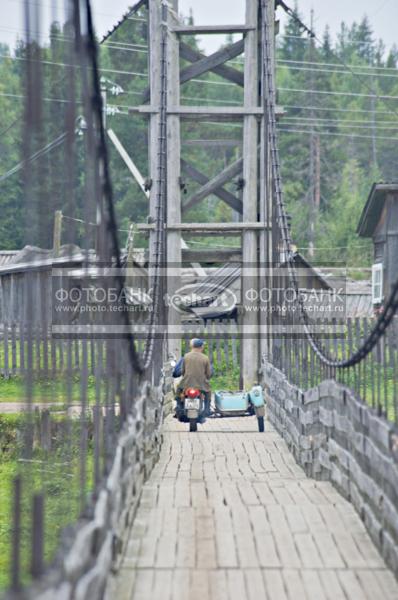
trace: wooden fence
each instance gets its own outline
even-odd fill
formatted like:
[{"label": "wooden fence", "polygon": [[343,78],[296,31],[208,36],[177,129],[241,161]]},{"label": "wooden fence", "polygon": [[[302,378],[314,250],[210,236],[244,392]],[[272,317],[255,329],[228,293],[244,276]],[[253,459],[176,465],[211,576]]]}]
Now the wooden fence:
[{"label": "wooden fence", "polygon": [[191,339],[197,337],[204,339],[206,343],[205,351],[209,357],[212,364],[225,368],[238,367],[240,364],[240,344],[238,324],[233,320],[212,320],[205,324],[195,321],[183,323],[183,328],[184,332],[183,336],[182,351],[184,353],[189,351],[189,344]]},{"label": "wooden fence", "polygon": [[[83,354],[87,355],[88,373],[94,375],[99,361],[102,365],[106,360],[106,345],[102,339],[59,339],[52,336],[50,328],[45,330],[40,326],[28,328],[17,323],[3,323],[0,327],[0,376],[7,378],[23,374],[31,368],[39,376],[45,378],[50,377],[70,371],[79,373],[83,366]],[[238,334],[238,327],[235,321],[225,320],[209,322],[205,325],[192,321],[183,325],[182,353],[188,352],[190,340],[194,337],[200,337],[206,340],[206,351],[212,363],[222,368],[229,368],[238,367],[240,363],[240,342]],[[145,342],[139,339],[137,343],[139,352],[143,351]]]}]

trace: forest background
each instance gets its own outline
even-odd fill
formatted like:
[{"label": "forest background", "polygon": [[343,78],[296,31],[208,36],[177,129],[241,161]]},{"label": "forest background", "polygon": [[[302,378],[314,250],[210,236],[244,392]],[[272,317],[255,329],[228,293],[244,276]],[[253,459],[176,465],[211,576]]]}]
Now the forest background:
[{"label": "forest background", "polygon": [[[304,255],[316,262],[341,261],[352,267],[370,266],[371,262],[371,242],[357,237],[355,228],[373,181],[397,181],[398,103],[398,49],[394,46],[386,53],[382,40],[376,40],[368,19],[365,15],[361,21],[348,24],[343,22],[335,40],[327,29],[312,39],[292,17],[282,32],[277,35],[277,61],[278,103],[286,112],[278,122],[280,155],[282,160],[284,189],[292,224],[294,241]],[[53,216],[45,210],[45,196],[40,213],[42,224],[40,238],[29,238],[29,229],[24,221],[29,194],[25,192],[21,159],[23,155],[24,68],[27,50],[22,40],[13,48],[0,44],[0,249],[19,249],[28,243],[50,248]],[[141,104],[143,91],[148,87],[148,52],[146,12],[145,8],[127,20],[101,46],[100,60],[107,105],[107,127],[114,131],[144,176],[148,175],[148,133],[145,118],[129,111],[129,107]],[[82,218],[83,208],[80,201],[84,184],[84,121],[76,115],[76,133],[81,139],[75,180],[69,183],[68,197],[61,180],[67,176],[62,164],[68,85],[71,53],[67,27],[54,24],[49,38],[45,36],[40,44],[42,84],[45,88],[46,110],[42,117],[42,152],[35,160],[43,182],[49,181],[42,194],[57,198],[58,207],[66,217]],[[182,125],[182,157],[209,178],[238,158],[241,152],[242,126],[236,123],[200,123],[184,121]],[[147,200],[116,151],[110,142],[111,169],[119,227],[125,231],[131,222],[146,222],[148,214]],[[187,105],[238,105],[242,103],[242,89],[214,74],[207,74],[182,85],[181,103]],[[215,196],[211,196],[200,204],[184,212],[183,220],[189,222],[238,220],[240,216]],[[236,239],[194,239],[190,242],[197,248],[215,244],[227,246],[236,244]],[[184,175],[182,182],[184,201],[198,188],[198,184]],[[78,224],[71,239],[63,235],[63,242],[82,243],[82,230]],[[238,179],[225,187],[236,195],[240,194]],[[237,69],[243,69],[241,57],[227,63]],[[200,50],[194,37],[186,39],[191,46]],[[121,246],[125,245],[128,233],[121,231]],[[207,146],[203,140],[212,140],[212,146]],[[295,10],[300,16],[300,6],[296,4]]]}]

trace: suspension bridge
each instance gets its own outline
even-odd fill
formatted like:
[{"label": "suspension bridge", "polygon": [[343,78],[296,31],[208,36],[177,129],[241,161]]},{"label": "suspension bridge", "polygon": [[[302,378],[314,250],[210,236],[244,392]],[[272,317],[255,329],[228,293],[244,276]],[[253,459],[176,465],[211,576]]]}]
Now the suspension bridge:
[{"label": "suspension bridge", "polygon": [[[148,171],[143,174],[107,123],[107,94],[101,81],[99,55],[89,0],[61,3],[66,20],[62,32],[52,28],[52,56],[46,56],[39,36],[40,9],[37,3],[26,3],[26,43],[20,55],[25,67],[22,161],[0,180],[23,173],[25,250],[5,256],[0,270],[2,375],[6,381],[22,381],[18,410],[25,409],[17,428],[13,476],[1,475],[10,488],[8,526],[3,537],[9,558],[4,563],[5,599],[126,600],[231,599],[381,600],[398,598],[398,352],[397,337],[398,281],[394,282],[379,314],[362,320],[341,315],[341,298],[312,266],[298,256],[292,240],[283,190],[276,121],[285,113],[276,103],[275,64],[275,2],[268,0],[246,0],[245,20],[240,24],[200,26],[180,20],[178,0],[139,0],[99,44],[109,44],[129,19],[142,28],[144,43],[133,41],[123,49],[144,52],[148,62],[145,84],[125,113],[147,129]],[[180,357],[191,337],[204,337],[211,360],[225,373],[238,371],[239,386],[245,391],[260,383],[266,398],[266,432],[259,432],[253,417],[208,418],[195,434],[172,416],[174,400],[171,360]],[[231,122],[242,135],[238,148],[221,171],[208,177],[184,156],[184,135],[190,127]],[[110,148],[116,149],[148,206],[148,219],[125,230],[118,225]],[[237,87],[240,105],[184,103],[183,84],[210,75]],[[212,194],[234,212],[231,222],[188,222],[186,215]],[[231,35],[230,41],[212,54],[203,54],[190,41],[195,36]],[[193,237],[221,236],[220,248],[211,244],[195,251]],[[58,63],[64,66],[62,77],[45,68]],[[194,148],[210,147],[212,141],[194,139]],[[276,4],[298,19],[282,0]],[[335,311],[325,316],[325,303]],[[61,122],[65,130],[52,135]],[[235,192],[228,184],[238,178]],[[138,75],[123,68],[123,76]],[[223,241],[233,237],[234,247]]]}]

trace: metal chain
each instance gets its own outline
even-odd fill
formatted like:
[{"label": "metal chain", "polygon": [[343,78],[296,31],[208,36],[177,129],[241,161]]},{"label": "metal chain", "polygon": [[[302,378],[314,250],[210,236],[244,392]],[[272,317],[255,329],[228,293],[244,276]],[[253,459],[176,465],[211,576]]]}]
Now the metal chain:
[{"label": "metal chain", "polygon": [[310,38],[314,38],[316,37],[314,32],[304,23],[301,20],[295,12],[295,11],[288,6],[287,6],[283,0],[276,0],[275,5],[275,9],[279,6],[292,18],[296,21],[302,30],[308,34]]},{"label": "metal chain", "polygon": [[276,98],[269,32],[270,28],[268,23],[267,0],[261,0],[262,14],[263,79],[264,83],[263,98],[265,115],[267,120],[268,138],[270,147],[273,185],[275,196],[275,203],[277,210],[277,221],[281,236],[287,261],[290,283],[295,293],[295,297],[299,310],[299,317],[304,329],[305,334],[312,349],[323,363],[329,367],[339,369],[351,367],[359,363],[371,352],[385,332],[398,310],[398,279],[394,284],[384,310],[373,329],[358,350],[345,360],[337,360],[328,355],[313,337],[309,327],[309,319],[304,307],[303,298],[298,285],[298,280],[294,258],[293,245],[284,200],[281,177],[281,170],[277,143],[276,122]]},{"label": "metal chain", "polygon": [[159,133],[158,140],[158,155],[156,189],[155,224],[155,233],[153,257],[155,264],[153,282],[153,303],[149,325],[149,333],[144,353],[144,369],[147,369],[150,364],[152,359],[156,334],[155,330],[158,322],[162,287],[161,284],[161,268],[162,262],[165,256],[165,205],[167,190],[167,77],[167,4],[162,2],[162,21],[160,69],[161,82],[160,89]]}]

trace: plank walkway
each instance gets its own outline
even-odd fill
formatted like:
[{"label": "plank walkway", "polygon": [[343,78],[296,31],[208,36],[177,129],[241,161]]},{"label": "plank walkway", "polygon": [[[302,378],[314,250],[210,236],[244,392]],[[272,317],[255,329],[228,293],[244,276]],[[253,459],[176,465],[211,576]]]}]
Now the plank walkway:
[{"label": "plank walkway", "polygon": [[165,425],[165,440],[160,459],[145,487],[120,571],[107,589],[106,600],[398,600],[398,585],[376,550],[354,508],[339,495],[329,482],[317,482],[308,478],[294,460],[280,436],[269,427],[265,434],[257,433],[255,418],[209,419],[196,434],[189,434],[186,425],[169,418]]}]

